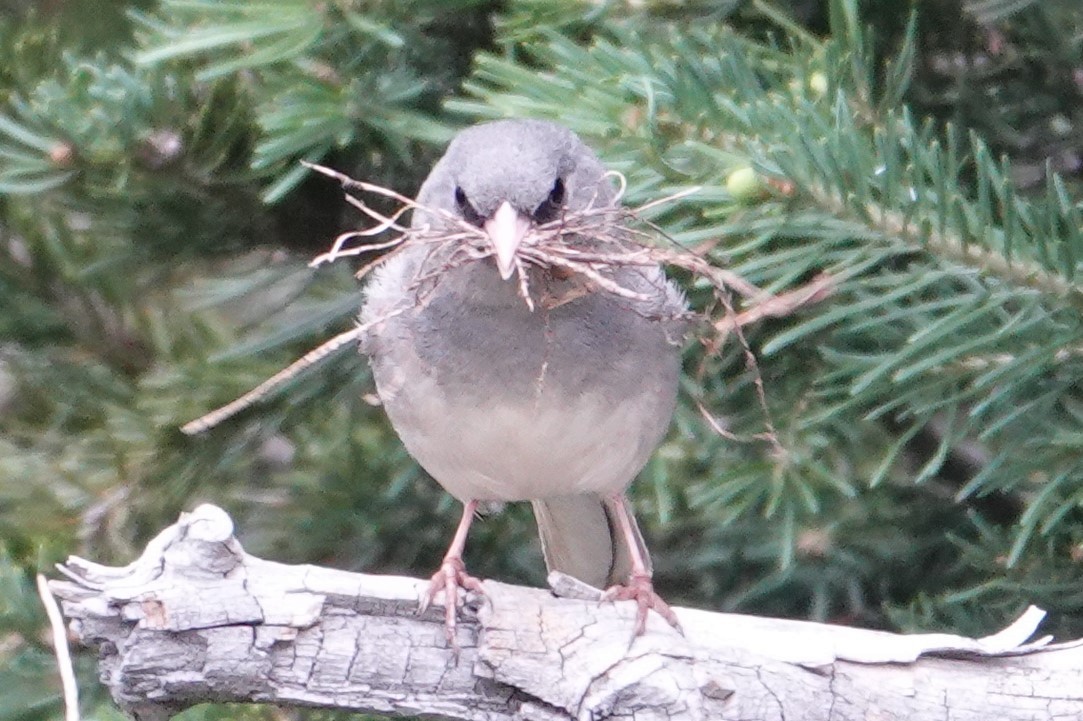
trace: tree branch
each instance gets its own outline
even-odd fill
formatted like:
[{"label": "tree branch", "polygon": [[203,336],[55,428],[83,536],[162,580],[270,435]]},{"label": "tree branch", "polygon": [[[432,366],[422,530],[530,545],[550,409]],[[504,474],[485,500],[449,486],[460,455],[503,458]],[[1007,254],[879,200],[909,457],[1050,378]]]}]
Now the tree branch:
[{"label": "tree branch", "polygon": [[[258,702],[312,706],[399,715],[425,714],[483,721],[594,719],[789,719],[846,721],[866,718],[969,721],[1078,718],[1083,714],[1083,647],[1078,642],[1048,646],[1048,637],[1025,645],[1044,614],[1032,608],[1004,632],[979,640],[943,634],[900,635],[819,624],[676,609],[687,634],[682,638],[659,619],[651,618],[646,635],[632,641],[633,604],[556,597],[549,592],[486,581],[486,599],[469,598],[460,618],[458,660],[445,642],[441,608],[416,614],[420,580],[401,577],[363,575],[310,566],[289,566],[248,556],[233,535],[233,523],[222,509],[204,504],[155,537],[138,561],[118,569],[72,557],[60,569],[69,580],[50,582],[81,641],[99,649],[101,677],[119,704],[138,718],[163,719],[185,707],[207,701]],[[575,594],[583,589],[566,578],[555,578],[556,588]]]}]

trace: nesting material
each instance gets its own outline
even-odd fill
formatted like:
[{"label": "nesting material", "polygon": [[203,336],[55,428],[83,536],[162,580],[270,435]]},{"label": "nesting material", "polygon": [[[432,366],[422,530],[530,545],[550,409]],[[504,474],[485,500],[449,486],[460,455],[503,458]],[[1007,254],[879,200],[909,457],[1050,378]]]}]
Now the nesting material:
[{"label": "nesting material", "polygon": [[[532,228],[520,244],[514,263],[519,295],[532,311],[537,303],[530,286],[530,267],[541,268],[581,279],[581,293],[602,292],[629,299],[648,300],[646,296],[615,281],[611,270],[620,267],[663,267],[685,271],[710,283],[722,309],[721,318],[711,320],[700,340],[709,350],[717,351],[731,332],[736,334],[745,352],[747,365],[755,372],[755,359],[741,332],[742,326],[769,317],[780,317],[830,296],[834,289],[833,279],[825,273],[799,289],[776,295],[762,290],[735,273],[712,265],[697,253],[680,246],[656,226],[641,217],[644,211],[696,193],[698,188],[688,189],[633,209],[618,205],[624,190],[624,177],[614,173],[621,186],[615,204],[566,213],[549,222]],[[310,261],[313,268],[345,258],[376,255],[355,273],[361,279],[408,247],[426,246],[442,261],[412,281],[420,303],[448,270],[494,257],[495,252],[486,231],[445,210],[427,207],[393,190],[355,179],[323,166],[305,163],[311,169],[339,181],[347,192],[345,200],[374,222],[372,226],[338,235],[329,250]],[[372,327],[406,310],[402,307],[332,338],[234,401],[181,427],[185,434],[201,433],[254,404],[307,368],[328,357],[344,346],[358,341]],[[398,204],[394,212],[383,214],[349,191],[390,199]],[[436,221],[413,228],[401,221],[409,210]],[[700,410],[714,430],[726,434],[715,418],[700,403]],[[730,293],[742,297],[742,310],[736,310]],[[394,232],[392,239],[373,243],[370,239]],[[756,384],[766,414],[762,380]],[[766,439],[775,439],[768,417]],[[564,296],[559,303],[575,300]]]}]

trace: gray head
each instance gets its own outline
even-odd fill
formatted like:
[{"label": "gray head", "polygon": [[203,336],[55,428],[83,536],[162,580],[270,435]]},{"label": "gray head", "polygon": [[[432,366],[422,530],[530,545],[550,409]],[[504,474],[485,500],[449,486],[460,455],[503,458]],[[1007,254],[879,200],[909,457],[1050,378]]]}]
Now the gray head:
[{"label": "gray head", "polygon": [[[558,219],[564,212],[611,205],[614,198],[613,186],[604,176],[605,170],[596,156],[572,131],[553,123],[535,120],[502,120],[478,125],[463,131],[453,139],[443,157],[433,169],[418,195],[419,204],[450,211],[489,234],[502,276],[508,279],[514,271],[514,258],[519,246],[531,228]],[[413,222],[415,226],[434,223],[434,219],[423,213],[417,213]]]}]

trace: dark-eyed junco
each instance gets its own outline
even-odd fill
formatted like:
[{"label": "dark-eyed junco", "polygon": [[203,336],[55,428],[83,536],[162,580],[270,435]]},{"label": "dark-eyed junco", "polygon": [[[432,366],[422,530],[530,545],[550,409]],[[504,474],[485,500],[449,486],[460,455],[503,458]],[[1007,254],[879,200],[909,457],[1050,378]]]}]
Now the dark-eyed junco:
[{"label": "dark-eyed junco", "polygon": [[[491,244],[491,256],[466,263],[450,264],[446,253],[421,245],[406,248],[375,271],[367,289],[361,323],[374,323],[361,342],[372,363],[379,396],[407,450],[445,489],[466,505],[458,531],[429,589],[426,603],[444,592],[449,636],[453,633],[459,587],[480,590],[477,580],[465,573],[461,552],[479,501],[531,501],[548,567],[608,590],[603,598],[638,602],[637,633],[642,633],[651,608],[677,627],[675,615],[653,590],[650,558],[624,493],[659,443],[670,423],[678,384],[684,298],[656,265],[612,267],[606,277],[635,292],[624,296],[602,291],[566,269],[522,260],[534,229],[558,222],[566,213],[613,206],[617,195],[598,158],[571,130],[532,119],[484,123],[459,133],[420,189],[411,226],[436,228],[454,218],[482,229]],[[593,240],[587,235],[566,235],[559,241],[589,251]],[[521,293],[526,285],[552,301],[527,304]],[[436,279],[423,295],[416,289],[422,276]]]}]

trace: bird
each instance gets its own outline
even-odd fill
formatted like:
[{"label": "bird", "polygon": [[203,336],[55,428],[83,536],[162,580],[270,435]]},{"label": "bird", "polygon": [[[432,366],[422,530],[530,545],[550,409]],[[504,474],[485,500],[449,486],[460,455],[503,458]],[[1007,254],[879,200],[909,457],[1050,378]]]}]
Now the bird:
[{"label": "bird", "polygon": [[[481,503],[531,502],[547,567],[604,590],[602,600],[636,602],[635,637],[644,633],[650,609],[681,630],[675,614],[653,589],[651,559],[625,492],[667,433],[675,408],[680,373],[686,299],[658,265],[610,267],[607,276],[634,294],[605,293],[571,270],[523,260],[537,228],[551,227],[572,213],[615,207],[620,201],[611,176],[596,154],[572,131],[556,123],[531,118],[489,121],[458,132],[419,189],[410,228],[429,230],[466,223],[480,232],[489,248],[469,263],[455,263],[424,243],[404,248],[372,272],[361,306],[362,352],[368,356],[380,402],[408,453],[448,492],[463,504],[462,517],[446,554],[422,596],[422,608],[443,596],[447,637],[453,644],[460,588],[484,593],[479,580],[466,572],[463,557],[468,531]],[[554,302],[526,303],[522,293],[522,281],[549,294]],[[594,240],[587,234],[559,238],[573,249],[590,249]],[[417,290],[419,278],[436,279],[423,295]]]}]

